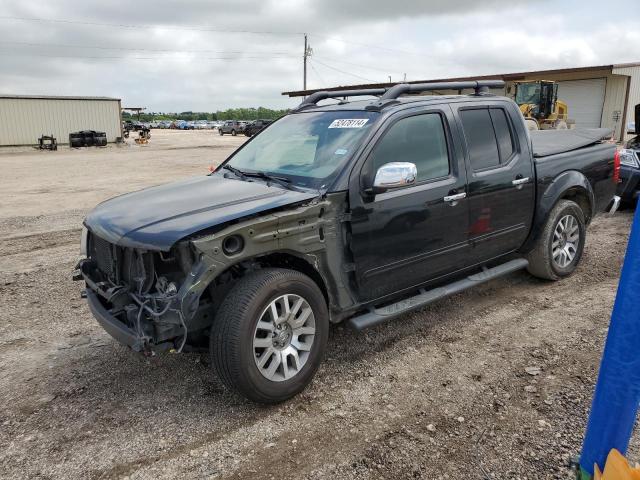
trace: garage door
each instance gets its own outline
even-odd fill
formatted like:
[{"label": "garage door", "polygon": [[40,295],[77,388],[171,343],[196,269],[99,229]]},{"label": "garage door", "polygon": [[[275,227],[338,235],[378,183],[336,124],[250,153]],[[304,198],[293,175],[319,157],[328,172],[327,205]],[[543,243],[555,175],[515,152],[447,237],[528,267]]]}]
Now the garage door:
[{"label": "garage door", "polygon": [[597,128],[601,126],[602,113],[605,95],[606,83],[606,78],[591,79],[559,82],[558,91],[558,99],[562,100],[568,104],[569,118],[575,120],[576,127],[593,128]]}]

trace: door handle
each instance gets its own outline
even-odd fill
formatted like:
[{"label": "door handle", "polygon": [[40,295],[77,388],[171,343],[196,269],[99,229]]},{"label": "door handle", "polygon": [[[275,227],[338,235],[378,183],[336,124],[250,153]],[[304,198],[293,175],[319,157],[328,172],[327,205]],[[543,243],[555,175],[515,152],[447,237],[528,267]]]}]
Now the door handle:
[{"label": "door handle", "polygon": [[446,196],[443,198],[444,202],[450,202],[453,206],[459,200],[466,198],[466,192],[462,192],[462,193],[451,195]]},{"label": "door handle", "polygon": [[512,185],[517,186],[519,186],[528,183],[530,179],[529,177],[525,177],[523,178],[519,178],[515,179],[512,181]]}]

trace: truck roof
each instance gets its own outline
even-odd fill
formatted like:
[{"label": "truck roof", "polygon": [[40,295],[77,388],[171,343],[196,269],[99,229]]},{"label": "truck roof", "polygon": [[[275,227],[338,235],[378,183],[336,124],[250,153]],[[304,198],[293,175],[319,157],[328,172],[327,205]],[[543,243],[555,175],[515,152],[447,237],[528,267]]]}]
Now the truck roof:
[{"label": "truck roof", "polygon": [[[397,84],[390,88],[377,88],[356,90],[322,91],[316,92],[307,97],[299,106],[292,110],[293,113],[304,111],[366,110],[379,112],[388,107],[417,102],[432,103],[437,103],[476,99],[486,99],[491,88],[504,88],[505,82],[500,80],[485,80],[483,81],[451,82],[441,82],[418,84]],[[419,94],[426,92],[436,92],[440,90],[462,90],[471,89],[475,90],[475,95],[458,95],[446,96],[436,95],[424,96]],[[371,100],[348,102],[344,101],[336,104],[321,106],[317,105],[319,101],[327,99],[336,99],[352,97],[364,97],[369,97],[373,96],[378,98]]]},{"label": "truck roof", "polygon": [[[417,103],[431,104],[448,103],[463,101],[467,102],[472,101],[482,102],[488,99],[503,99],[507,100],[507,97],[499,96],[491,94],[483,94],[479,95],[417,95],[406,97],[401,97],[387,107]],[[370,110],[366,108],[374,103],[378,100],[374,97],[373,99],[350,101],[340,101],[339,103],[311,106],[296,111],[312,112],[331,111],[359,111]]]}]

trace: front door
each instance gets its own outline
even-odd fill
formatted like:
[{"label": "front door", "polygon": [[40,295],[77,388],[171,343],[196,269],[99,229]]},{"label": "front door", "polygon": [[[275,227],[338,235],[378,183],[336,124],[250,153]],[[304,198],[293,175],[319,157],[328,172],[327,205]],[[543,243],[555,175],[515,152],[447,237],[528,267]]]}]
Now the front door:
[{"label": "front door", "polygon": [[[351,247],[355,262],[356,277],[361,301],[370,301],[401,290],[411,288],[463,267],[467,259],[468,239],[468,210],[466,197],[466,176],[460,147],[454,145],[449,125],[454,121],[451,110],[447,107],[441,109],[430,108],[401,113],[391,117],[368,153],[361,170],[352,174],[360,176],[358,182],[351,181],[350,195],[351,213]],[[377,169],[389,162],[409,162],[416,165],[417,175],[415,184],[373,195],[365,192],[367,186],[371,186]]]}]

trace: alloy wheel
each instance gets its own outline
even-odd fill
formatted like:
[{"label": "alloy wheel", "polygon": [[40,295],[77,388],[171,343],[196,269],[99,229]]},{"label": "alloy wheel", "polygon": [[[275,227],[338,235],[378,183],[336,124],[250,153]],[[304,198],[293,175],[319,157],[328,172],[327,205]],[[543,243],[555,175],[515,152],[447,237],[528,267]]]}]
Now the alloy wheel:
[{"label": "alloy wheel", "polygon": [[307,362],[315,338],[315,317],[309,304],[303,297],[293,294],[285,294],[271,301],[263,311],[257,323],[254,333],[253,344],[255,364],[262,375],[269,380],[278,382],[288,380],[298,374]]},{"label": "alloy wheel", "polygon": [[577,219],[572,215],[565,215],[558,222],[554,230],[552,245],[552,255],[553,261],[559,268],[566,268],[574,259],[578,250],[580,239],[579,225]]}]

